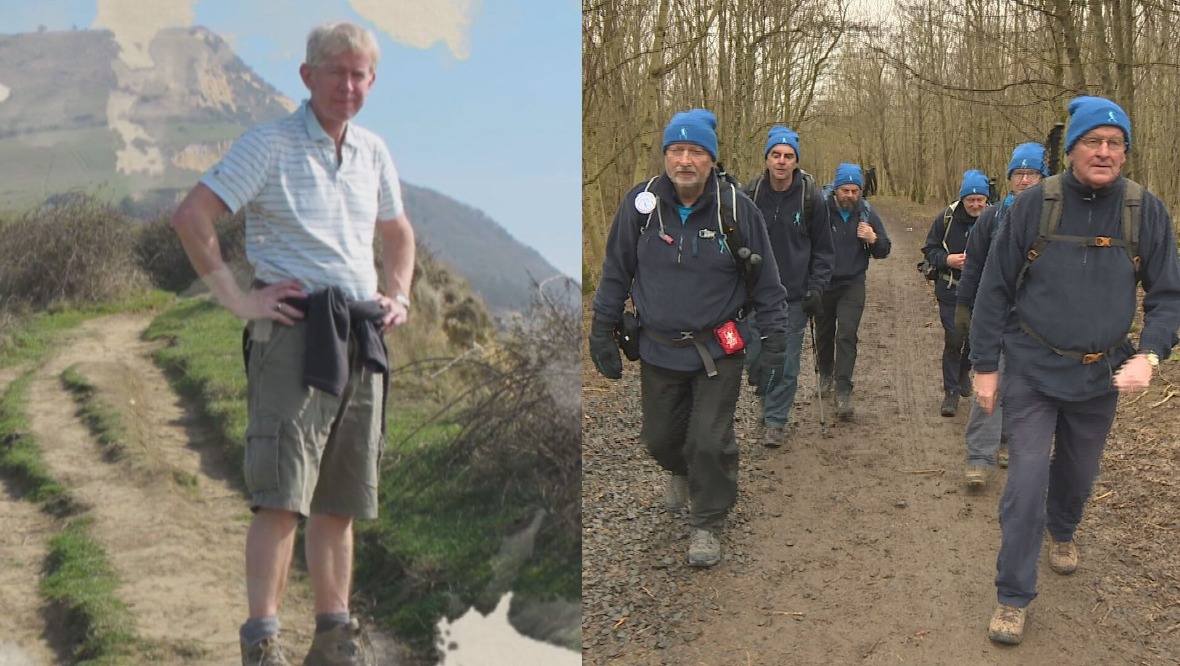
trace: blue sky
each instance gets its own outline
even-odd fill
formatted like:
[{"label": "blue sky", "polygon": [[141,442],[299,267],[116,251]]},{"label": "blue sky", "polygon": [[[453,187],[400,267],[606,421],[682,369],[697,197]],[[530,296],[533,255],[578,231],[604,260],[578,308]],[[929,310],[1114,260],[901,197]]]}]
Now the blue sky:
[{"label": "blue sky", "polygon": [[[569,0],[41,0],[0,0],[0,31],[8,33],[93,27],[102,10],[104,17],[132,16],[136,21],[207,26],[227,38],[239,56],[263,78],[297,102],[307,96],[298,75],[307,33],[318,23],[350,19],[377,32],[382,52],[376,85],[356,122],[379,133],[388,144],[404,181],[438,191],[484,211],[518,240],[534,248],[561,272],[581,280],[581,185],[581,7]],[[394,36],[408,22],[382,13],[394,5],[425,7],[433,26]]]}]

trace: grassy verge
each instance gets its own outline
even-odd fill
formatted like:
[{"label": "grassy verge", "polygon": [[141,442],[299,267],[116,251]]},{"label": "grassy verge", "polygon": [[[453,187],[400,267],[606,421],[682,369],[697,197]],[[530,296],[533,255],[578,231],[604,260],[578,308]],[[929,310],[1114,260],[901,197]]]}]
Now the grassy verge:
[{"label": "grassy verge", "polygon": [[97,666],[130,664],[137,663],[138,643],[134,616],[116,594],[119,583],[100,544],[90,536],[91,519],[85,518],[69,524],[50,541],[47,574],[40,584],[43,596],[60,607],[64,613],[65,625],[73,636],[75,664]]},{"label": "grassy verge", "polygon": [[[72,663],[96,666],[112,666],[135,663],[138,643],[133,615],[115,595],[118,584],[101,545],[89,535],[91,519],[85,517],[71,521],[49,543],[45,577],[40,584],[42,594],[60,613],[62,620],[57,630],[63,632],[69,645],[73,646]],[[65,487],[53,479],[40,454],[40,446],[30,434],[25,407],[32,374],[28,373],[10,384],[0,402],[0,471],[15,484],[26,500],[39,503],[47,512],[60,518],[76,515],[82,511]]]},{"label": "grassy verge", "polygon": [[97,396],[96,389],[77,369],[76,365],[66,368],[61,375],[62,384],[72,395],[79,408],[78,416],[88,425],[95,438],[103,448],[105,459],[112,461],[124,458],[127,452],[127,438],[120,414]]},{"label": "grassy verge", "polygon": [[[459,427],[444,421],[423,427],[425,408],[418,404],[414,412],[403,411],[404,396],[393,386],[387,420],[387,447],[380,486],[381,518],[357,524],[355,589],[376,618],[403,638],[423,647],[432,645],[434,625],[442,615],[457,615],[470,604],[496,601],[481,598],[492,575],[490,561],[506,535],[531,517],[534,508],[473,477],[467,469],[450,464],[451,443]],[[195,400],[224,439],[230,461],[241,459],[246,423],[246,386],[240,349],[241,322],[203,298],[181,302],[155,319],[148,332],[148,338],[170,338],[173,344],[157,352],[157,361],[166,368],[177,390]],[[556,559],[531,561],[525,568],[526,585],[540,597],[553,597],[556,584],[567,599],[580,594],[580,568],[570,566],[568,547]],[[541,580],[561,570],[560,580]],[[537,553],[546,553],[538,540]]]}]

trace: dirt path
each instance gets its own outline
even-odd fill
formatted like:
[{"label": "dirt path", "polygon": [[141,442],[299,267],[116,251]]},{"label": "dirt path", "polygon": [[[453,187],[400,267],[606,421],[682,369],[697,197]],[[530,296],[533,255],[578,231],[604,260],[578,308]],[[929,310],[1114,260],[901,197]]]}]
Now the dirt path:
[{"label": "dirt path", "polygon": [[[667,513],[660,505],[664,476],[638,443],[638,367],[628,363],[622,383],[607,383],[588,364],[585,372],[583,614],[585,664],[653,665],[918,663],[952,665],[1007,663],[1134,664],[1174,663],[1180,656],[1177,636],[1145,635],[1140,619],[1152,608],[1125,593],[1111,604],[1110,566],[1129,577],[1142,576],[1141,563],[1122,560],[1115,542],[1094,538],[1095,522],[1084,521],[1077,537],[1083,558],[1077,574],[1062,578],[1041,565],[1040,596],[1033,604],[1023,646],[997,647],[986,638],[986,625],[996,602],[993,581],[999,536],[996,515],[1004,474],[995,474],[982,492],[967,492],[964,486],[966,408],[953,418],[939,417],[941,330],[932,293],[914,268],[930,220],[904,220],[881,205],[894,250],[890,259],[872,262],[855,378],[856,421],[833,425],[831,438],[820,438],[809,338],[806,344],[795,415],[800,425],[789,448],[768,451],[756,443],[759,409],[752,393],[743,397],[737,427],[742,446],[739,501],[722,541],[726,559],[712,570],[693,570],[683,564],[687,540],[686,516]],[[835,406],[825,398],[825,412],[830,425]]]},{"label": "dirt path", "polygon": [[[52,664],[56,653],[46,633],[46,623],[41,611],[43,604],[38,588],[48,548],[47,543],[56,531],[55,522],[34,504],[20,499],[17,490],[6,481],[0,480],[0,552],[0,608],[6,609],[0,615],[0,665],[15,664]],[[7,369],[0,372],[0,394],[4,393],[11,382],[19,376],[18,370]]]},{"label": "dirt path", "polygon": [[[156,345],[139,340],[151,318],[141,315],[117,315],[89,321],[79,329],[76,340],[40,369],[30,387],[28,410],[32,427],[54,476],[64,483],[95,519],[93,534],[103,544],[122,582],[117,595],[133,608],[141,637],[161,642],[188,665],[224,664],[237,657],[237,629],[245,611],[242,555],[249,513],[241,493],[227,481],[216,444],[171,390],[150,356]],[[127,459],[108,463],[85,425],[76,418],[74,401],[61,385],[61,371],[76,364],[78,372],[96,386],[101,399],[119,412],[130,436]],[[283,608],[284,632],[290,645],[306,645],[311,638],[311,605],[295,585]]]}]

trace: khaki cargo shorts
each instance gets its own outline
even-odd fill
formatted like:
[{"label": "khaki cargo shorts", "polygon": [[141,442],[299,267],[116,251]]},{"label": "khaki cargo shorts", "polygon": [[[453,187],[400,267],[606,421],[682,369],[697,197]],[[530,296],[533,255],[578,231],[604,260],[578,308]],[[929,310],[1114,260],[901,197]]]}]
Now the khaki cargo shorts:
[{"label": "khaki cargo shorts", "polygon": [[383,375],[357,363],[351,342],[349,355],[353,365],[346,388],[339,397],[305,386],[302,376],[306,324],[301,321],[290,327],[269,321],[250,321],[252,342],[248,370],[248,425],[246,435],[244,473],[247,488],[252,496],[251,509],[268,508],[292,511],[305,516],[315,513],[340,514],[363,520],[378,517],[377,494],[380,462],[384,446],[382,427]]}]

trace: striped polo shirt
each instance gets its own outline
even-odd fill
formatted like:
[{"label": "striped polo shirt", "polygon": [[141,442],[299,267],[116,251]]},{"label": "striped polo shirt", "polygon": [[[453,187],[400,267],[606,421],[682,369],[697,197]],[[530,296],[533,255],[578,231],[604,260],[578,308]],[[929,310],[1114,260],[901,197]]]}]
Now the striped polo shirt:
[{"label": "striped polo shirt", "polygon": [[306,101],[288,117],[254,127],[237,140],[223,158],[199,179],[211,189],[234,214],[245,206],[247,258],[254,268],[255,278],[269,283],[294,278],[310,292],[337,285],[351,299],[371,299],[378,290],[373,248],[376,222],[395,219],[404,211],[397,171],[384,141],[374,133],[349,122],[341,150],[342,160],[337,164],[334,140],[325,132]]}]

